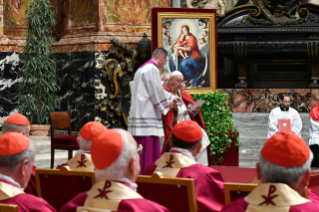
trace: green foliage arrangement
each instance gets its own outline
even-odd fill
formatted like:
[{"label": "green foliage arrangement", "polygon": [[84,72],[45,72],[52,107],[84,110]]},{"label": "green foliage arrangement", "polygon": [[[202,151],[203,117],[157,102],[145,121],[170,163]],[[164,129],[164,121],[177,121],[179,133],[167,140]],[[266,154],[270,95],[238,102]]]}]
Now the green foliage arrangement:
[{"label": "green foliage arrangement", "polygon": [[192,96],[195,101],[200,100],[204,100],[205,102],[201,108],[201,112],[205,125],[207,133],[211,142],[211,155],[213,156],[215,164],[222,162],[224,158],[223,155],[230,147],[231,141],[232,143],[231,137],[235,138],[235,146],[241,147],[237,133],[237,130],[234,124],[232,117],[232,112],[228,106],[227,93],[219,92],[217,89],[214,93],[200,94],[193,94]]},{"label": "green foliage arrangement", "polygon": [[26,39],[26,43],[25,50],[22,56],[23,66],[19,71],[18,74],[22,81],[18,85],[16,96],[20,113],[26,115],[32,124],[49,124],[49,112],[60,108],[60,98],[57,94],[59,87],[58,81],[59,79],[56,68],[56,63],[53,52],[52,45],[55,40],[54,36],[52,34],[52,28],[56,23],[56,22],[53,12],[53,7],[50,5],[49,0],[33,0],[28,3],[25,18],[27,25],[27,30],[25,35]]}]

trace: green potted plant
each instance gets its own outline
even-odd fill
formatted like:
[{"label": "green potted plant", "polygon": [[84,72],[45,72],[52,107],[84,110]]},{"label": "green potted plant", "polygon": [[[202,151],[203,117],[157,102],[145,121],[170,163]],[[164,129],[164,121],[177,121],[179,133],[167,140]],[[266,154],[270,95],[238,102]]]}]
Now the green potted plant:
[{"label": "green potted plant", "polygon": [[[58,82],[59,78],[57,74],[56,63],[53,52],[52,46],[55,39],[52,33],[52,28],[56,23],[56,22],[53,12],[53,7],[50,5],[49,0],[33,0],[28,3],[25,18],[27,25],[27,30],[25,35],[26,39],[26,44],[25,49],[22,55],[23,67],[18,71],[18,75],[21,79],[17,86],[17,90],[15,95],[20,113],[28,117],[32,125],[45,125],[46,136],[49,129],[49,112],[60,108],[60,98],[57,94],[59,87]],[[31,126],[31,130],[30,134],[32,134],[32,130],[33,126]]]},{"label": "green potted plant", "polygon": [[201,108],[201,112],[205,125],[206,131],[208,135],[211,142],[211,154],[214,160],[214,165],[220,165],[224,160],[226,156],[232,145],[236,147],[237,151],[237,162],[238,160],[238,147],[242,146],[239,140],[239,135],[233,121],[232,116],[232,112],[228,106],[227,93],[219,92],[217,89],[214,93],[200,94],[193,94],[192,96],[195,101],[200,100],[204,100],[205,102]]}]

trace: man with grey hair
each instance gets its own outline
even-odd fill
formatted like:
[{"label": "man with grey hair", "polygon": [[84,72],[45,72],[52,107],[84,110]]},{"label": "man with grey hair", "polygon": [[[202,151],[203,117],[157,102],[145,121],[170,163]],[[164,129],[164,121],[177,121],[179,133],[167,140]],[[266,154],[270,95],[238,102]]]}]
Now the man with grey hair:
[{"label": "man with grey hair", "polygon": [[91,148],[91,152],[92,160],[95,166],[95,175],[98,181],[88,192],[81,193],[63,206],[60,212],[70,212],[80,210],[90,211],[94,210],[138,212],[163,212],[168,210],[154,202],[145,199],[136,192],[137,185],[135,183],[140,170],[139,157],[137,144],[132,136],[127,131],[120,129],[107,129],[99,136],[94,139]]},{"label": "man with grey hair", "polygon": [[164,73],[161,75],[162,83],[163,84],[169,82],[170,77],[170,73],[166,73],[168,72]]},{"label": "man with grey hair", "polygon": [[69,166],[71,170],[86,171],[92,171],[94,170],[94,166],[91,159],[90,151],[91,145],[93,141],[94,138],[99,135],[106,129],[100,122],[93,121],[86,123],[81,129],[77,138],[77,142],[78,142],[80,149],[72,159],[70,159],[67,163],[63,163],[56,168],[59,169],[64,166]]},{"label": "man with grey hair", "polygon": [[[134,137],[137,143],[142,145],[145,150],[141,155],[140,165],[142,170],[148,165],[152,163],[160,157],[160,141],[159,137],[164,137],[162,115],[166,115],[170,108],[165,92],[162,87],[159,69],[161,69],[165,63],[167,58],[167,51],[162,48],[156,48],[153,53],[151,60],[142,65],[137,71],[134,76],[134,80],[130,82],[131,90],[131,105],[128,126],[128,130]],[[180,98],[173,97],[171,102],[180,102]]]},{"label": "man with grey hair", "polygon": [[267,140],[261,150],[259,163],[256,164],[257,177],[260,181],[257,187],[247,196],[231,203],[225,206],[222,210],[222,212],[235,211],[239,212],[246,211],[267,211],[306,212],[319,211],[319,204],[312,201],[301,196],[305,189],[309,184],[311,171],[310,167],[313,155],[304,140],[300,137],[293,133],[286,133],[282,132],[276,134]]},{"label": "man with grey hair", "polygon": [[[22,134],[26,136],[29,136],[30,128],[30,123],[27,117],[19,113],[11,115],[5,120],[5,121],[2,127],[2,134],[4,134],[7,132],[17,132]],[[32,166],[32,171],[30,179],[28,184],[25,190],[25,193],[32,194],[36,196],[37,196],[37,191],[36,182],[35,171],[36,167],[33,163]]]},{"label": "man with grey hair", "polygon": [[18,205],[20,212],[24,211],[27,212],[32,211],[36,212],[40,212],[47,211],[45,212],[57,211],[49,205],[46,201],[41,198],[37,197],[33,195],[27,194],[23,191],[27,186],[31,175],[32,169],[32,165],[34,161],[35,157],[35,143],[27,137],[19,133],[15,132],[8,132],[0,137],[0,203]]}]

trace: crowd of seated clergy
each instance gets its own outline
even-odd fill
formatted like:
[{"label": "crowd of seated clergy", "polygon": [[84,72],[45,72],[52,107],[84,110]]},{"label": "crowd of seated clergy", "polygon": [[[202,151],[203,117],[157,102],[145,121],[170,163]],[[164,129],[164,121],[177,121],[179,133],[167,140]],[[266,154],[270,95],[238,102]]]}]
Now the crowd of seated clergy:
[{"label": "crowd of seated clergy", "polygon": [[[190,178],[194,179],[197,208],[198,212],[215,211],[302,211],[319,211],[319,198],[317,194],[308,189],[308,200],[300,195],[309,184],[310,176],[310,165],[313,158],[312,153],[302,138],[293,133],[278,133],[268,139],[261,150],[259,163],[257,163],[256,174],[260,184],[247,196],[225,205],[224,192],[224,180],[219,172],[210,167],[199,164],[195,160],[201,149],[203,133],[201,128],[195,121],[185,120],[176,124],[172,130],[171,147],[170,152],[166,152],[154,163],[141,170],[139,159],[139,147],[132,135],[123,129],[107,129],[101,124],[97,122],[89,122],[83,126],[79,133],[78,141],[80,146],[79,152],[68,162],[59,166],[70,166],[72,170],[94,171],[97,182],[90,190],[79,194],[67,202],[59,211],[63,212],[80,210],[85,211],[142,211],[153,212],[170,211],[166,208],[155,202],[146,199],[136,192],[137,187],[136,180],[139,174],[150,175],[154,172],[161,172],[166,177]],[[26,117],[20,114],[16,114],[7,118],[3,126],[2,135],[0,139],[0,203],[18,205],[20,211],[57,211],[43,199],[37,196],[34,177],[34,164],[36,143],[29,138],[30,123]],[[82,165],[73,161],[85,161]]]}]

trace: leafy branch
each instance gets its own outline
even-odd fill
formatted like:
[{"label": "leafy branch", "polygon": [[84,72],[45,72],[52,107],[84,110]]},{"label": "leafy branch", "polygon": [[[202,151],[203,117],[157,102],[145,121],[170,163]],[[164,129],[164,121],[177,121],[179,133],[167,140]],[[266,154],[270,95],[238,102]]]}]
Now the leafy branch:
[{"label": "leafy branch", "polygon": [[18,102],[19,111],[23,114],[27,116],[32,124],[49,124],[49,119],[48,112],[56,110],[60,107],[60,98],[57,94],[57,92],[60,88],[58,82],[59,78],[57,74],[55,59],[52,46],[55,41],[55,39],[52,33],[52,27],[57,24],[53,12],[53,6],[50,5],[49,0],[34,0],[29,2],[26,12],[25,17],[27,25],[27,30],[25,35],[26,39],[26,44],[24,52],[22,55],[23,67],[19,70],[18,75],[22,78],[22,82],[19,83],[15,96]]},{"label": "leafy branch", "polygon": [[200,100],[204,100],[205,102],[201,108],[201,112],[205,125],[207,134],[208,134],[211,144],[211,154],[213,157],[216,164],[223,161],[224,159],[223,155],[230,147],[232,140],[231,140],[232,136],[235,140],[235,146],[241,147],[241,144],[237,135],[237,130],[234,124],[232,117],[232,112],[228,106],[227,93],[223,93],[216,90],[215,92],[206,94],[197,94],[191,95],[195,101]]}]

